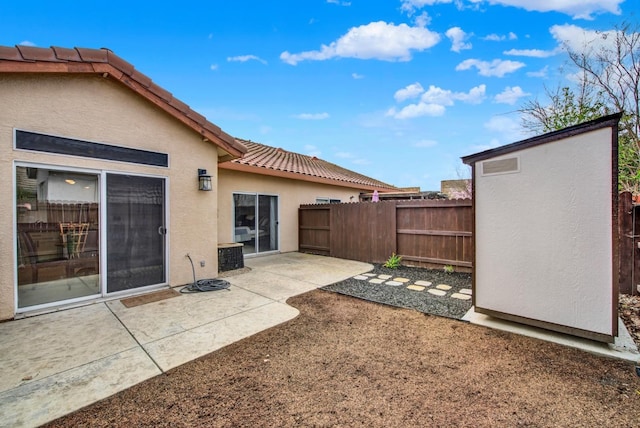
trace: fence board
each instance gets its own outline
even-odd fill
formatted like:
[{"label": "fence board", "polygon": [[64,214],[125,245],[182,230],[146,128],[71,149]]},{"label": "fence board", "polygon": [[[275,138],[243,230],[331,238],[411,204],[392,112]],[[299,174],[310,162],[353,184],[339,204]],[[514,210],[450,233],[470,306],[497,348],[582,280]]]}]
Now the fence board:
[{"label": "fence board", "polygon": [[[300,218],[299,247],[300,251],[326,254],[331,256],[374,263],[383,263],[394,253],[402,256],[405,264],[430,267],[440,267],[444,265],[451,265],[468,271],[472,266],[472,222],[473,222],[471,201],[396,200],[392,201],[316,205],[304,205],[300,207]],[[321,233],[328,230],[329,238]]]}]

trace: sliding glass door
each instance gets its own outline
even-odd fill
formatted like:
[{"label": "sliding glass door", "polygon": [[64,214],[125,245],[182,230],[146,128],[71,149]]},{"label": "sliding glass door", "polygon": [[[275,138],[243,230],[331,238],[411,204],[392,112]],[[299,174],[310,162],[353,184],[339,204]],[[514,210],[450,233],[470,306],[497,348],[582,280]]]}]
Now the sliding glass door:
[{"label": "sliding glass door", "polygon": [[72,301],[100,295],[100,255],[99,174],[70,170],[56,169],[39,166],[16,166],[15,171],[16,218],[17,302],[18,309],[41,306],[61,301]]},{"label": "sliding glass door", "polygon": [[114,174],[107,174],[106,199],[107,231],[106,235],[107,253],[107,293],[122,291],[166,282],[165,256],[166,252],[165,199],[165,180],[161,178]]},{"label": "sliding glass door", "polygon": [[271,195],[252,194],[242,193],[235,193],[233,196],[234,208],[234,242],[244,243],[243,254],[254,254],[263,252],[276,251],[279,249],[278,244],[279,240],[278,231],[278,197]]}]

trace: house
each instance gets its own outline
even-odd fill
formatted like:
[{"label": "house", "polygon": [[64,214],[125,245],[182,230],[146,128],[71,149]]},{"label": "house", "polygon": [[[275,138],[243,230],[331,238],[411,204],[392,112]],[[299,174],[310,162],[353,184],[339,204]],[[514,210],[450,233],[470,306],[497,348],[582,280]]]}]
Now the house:
[{"label": "house", "polygon": [[477,313],[598,341],[613,342],[618,330],[617,304],[618,298],[618,224],[617,158],[619,113],[465,157],[463,161],[472,167],[474,219],[474,256],[473,303]]},{"label": "house", "polygon": [[358,200],[360,192],[392,190],[396,188],[321,160],[231,137],[108,49],[13,47],[0,47],[0,183],[2,195],[11,195],[0,207],[0,299],[0,320],[106,298],[113,298],[192,283],[194,279],[215,278],[218,274],[218,244],[231,242],[242,243],[246,254],[297,250],[297,209],[300,204]]},{"label": "house", "polygon": [[246,140],[238,139],[249,151],[242,157],[219,164],[218,183],[218,235],[221,243],[229,242],[242,243],[245,256],[277,251],[286,252],[298,250],[298,207],[303,204],[351,202],[359,202],[361,193],[398,191],[395,187],[315,157],[292,152]]},{"label": "house", "polygon": [[[0,193],[6,196],[0,210],[0,320],[9,319],[21,313],[45,310],[102,298],[131,294],[169,285],[181,285],[193,282],[192,261],[198,278],[217,277],[218,212],[218,163],[243,156],[247,148],[107,49],[15,47],[0,47]],[[203,186],[215,191],[200,191],[200,180]]]}]

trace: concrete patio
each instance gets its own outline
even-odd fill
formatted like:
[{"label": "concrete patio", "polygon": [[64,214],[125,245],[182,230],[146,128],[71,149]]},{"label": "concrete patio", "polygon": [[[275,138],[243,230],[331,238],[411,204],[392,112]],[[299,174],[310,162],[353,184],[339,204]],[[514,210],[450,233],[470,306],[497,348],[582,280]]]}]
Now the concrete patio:
[{"label": "concrete patio", "polygon": [[285,303],[288,298],[347,278],[371,270],[372,266],[366,263],[298,253],[286,253],[245,260],[245,265],[252,269],[248,272],[226,278],[231,284],[229,290],[187,294],[181,294],[177,297],[128,308],[119,300],[111,300],[0,324],[0,427],[35,427],[86,406],[166,371],[237,341],[296,317],[299,311]]}]

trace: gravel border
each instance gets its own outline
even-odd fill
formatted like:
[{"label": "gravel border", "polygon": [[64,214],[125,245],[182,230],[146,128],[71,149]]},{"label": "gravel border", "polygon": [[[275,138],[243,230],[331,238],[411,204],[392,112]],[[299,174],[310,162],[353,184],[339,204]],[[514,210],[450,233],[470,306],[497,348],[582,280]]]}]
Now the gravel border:
[{"label": "gravel border", "polygon": [[[462,300],[450,297],[454,293],[458,292],[462,289],[471,289],[471,274],[457,272],[449,273],[439,270],[402,266],[396,269],[385,268],[382,264],[374,264],[374,269],[369,272],[377,275],[384,274],[390,275],[394,278],[401,277],[412,280],[401,286],[392,286],[384,284],[372,284],[366,280],[360,280],[352,278],[323,287],[322,289],[374,302],[397,307],[413,309],[423,313],[457,319],[461,319],[472,306],[472,300]],[[436,296],[426,291],[439,284],[445,284],[452,287],[445,296]],[[419,280],[428,281],[433,285],[422,291],[409,290],[407,286]]]}]

